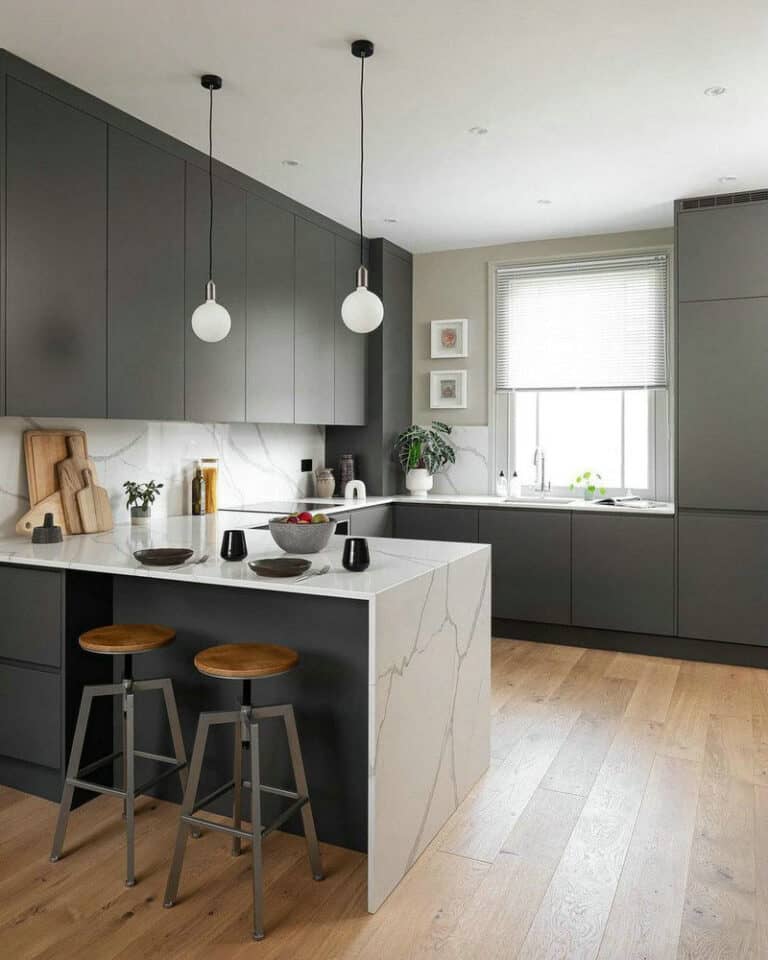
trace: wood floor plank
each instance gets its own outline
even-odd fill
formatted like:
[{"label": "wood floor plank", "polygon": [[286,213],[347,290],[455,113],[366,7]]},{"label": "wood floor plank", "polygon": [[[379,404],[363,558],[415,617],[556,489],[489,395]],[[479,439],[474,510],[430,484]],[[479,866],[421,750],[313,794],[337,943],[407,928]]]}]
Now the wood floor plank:
[{"label": "wood floor plank", "polygon": [[693,662],[683,662],[680,667],[664,727],[664,733],[659,752],[668,757],[702,762],[704,758],[710,715],[713,711],[714,701],[714,692],[709,681],[709,677],[700,669],[705,665]]},{"label": "wood floor plank", "polygon": [[628,717],[662,723],[666,720],[680,668],[680,661],[662,659],[658,658],[647,663],[636,682],[635,690],[626,712]]},{"label": "wood floor plank", "polygon": [[755,790],[755,816],[756,838],[755,852],[756,866],[756,890],[757,916],[756,947],[755,956],[760,959],[768,957],[768,787],[757,786]]},{"label": "wood floor plank", "polygon": [[758,715],[753,716],[754,752],[754,783],[764,786],[768,786],[768,717]]},{"label": "wood floor plank", "polygon": [[702,664],[698,664],[698,672],[709,686],[709,691],[712,698],[712,713],[722,717],[735,717],[748,718],[753,715],[753,706],[755,675],[754,668],[717,664]]},{"label": "wood floor plank", "polygon": [[623,721],[572,834],[542,903],[535,916],[519,954],[520,960],[591,960],[597,956],[652,765],[660,734],[659,724],[628,719]]},{"label": "wood floor plank", "polygon": [[748,758],[753,745],[752,718],[712,717],[709,727],[680,939],[678,957],[682,960],[709,960],[713,958],[752,958],[756,956],[755,788],[752,782],[752,765]]},{"label": "wood floor plank", "polygon": [[700,763],[657,755],[653,765],[609,917],[599,954],[599,960],[674,960],[677,951],[701,772]]}]

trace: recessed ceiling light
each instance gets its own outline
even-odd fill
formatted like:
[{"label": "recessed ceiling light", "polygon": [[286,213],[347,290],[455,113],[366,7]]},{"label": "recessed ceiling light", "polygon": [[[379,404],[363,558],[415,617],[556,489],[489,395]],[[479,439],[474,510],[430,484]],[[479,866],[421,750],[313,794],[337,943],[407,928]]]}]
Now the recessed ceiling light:
[{"label": "recessed ceiling light", "polygon": [[727,92],[727,88],[723,86],[719,85],[714,85],[709,87],[704,90],[704,94],[708,96],[714,97],[718,97],[723,95]]},{"label": "recessed ceiling light", "polygon": [[474,126],[469,129],[469,133],[480,136],[488,134],[488,128],[481,126]]},{"label": "recessed ceiling light", "polygon": [[398,223],[398,218],[387,217],[385,219],[384,217],[384,222],[390,224],[394,224]]},{"label": "recessed ceiling light", "polygon": [[300,161],[289,159],[282,159],[282,165],[289,167],[296,167],[300,165]]},{"label": "recessed ceiling light", "polygon": [[723,183],[729,183],[737,181],[737,177],[732,175],[726,175],[718,177],[718,182]]},{"label": "recessed ceiling light", "polygon": [[551,203],[553,202],[549,199],[543,198],[542,199],[538,199],[537,202],[540,205],[544,205],[544,206],[553,204]]}]

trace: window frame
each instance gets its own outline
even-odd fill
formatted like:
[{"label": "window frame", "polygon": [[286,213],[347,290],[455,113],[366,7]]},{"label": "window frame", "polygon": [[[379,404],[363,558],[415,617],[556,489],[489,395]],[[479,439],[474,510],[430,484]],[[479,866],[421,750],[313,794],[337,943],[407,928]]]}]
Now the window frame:
[{"label": "window frame", "polygon": [[[674,401],[675,393],[674,316],[675,260],[673,244],[596,250],[577,254],[496,260],[488,262],[488,390],[490,471],[488,493],[495,494],[496,479],[501,469],[510,477],[515,468],[514,415],[515,391],[496,391],[496,282],[498,269],[529,265],[571,264],[583,260],[620,258],[635,255],[664,255],[667,259],[667,311],[666,344],[668,385],[666,389],[649,389],[649,471],[653,486],[644,490],[632,488],[634,492],[652,499],[668,501],[672,498],[673,485]],[[569,487],[552,487],[552,495],[570,495]],[[499,432],[505,435],[504,454],[500,455]],[[620,488],[608,488],[608,494],[615,495],[623,493]],[[666,403],[658,403],[658,394],[666,394]],[[622,442],[622,463],[626,453]]]}]

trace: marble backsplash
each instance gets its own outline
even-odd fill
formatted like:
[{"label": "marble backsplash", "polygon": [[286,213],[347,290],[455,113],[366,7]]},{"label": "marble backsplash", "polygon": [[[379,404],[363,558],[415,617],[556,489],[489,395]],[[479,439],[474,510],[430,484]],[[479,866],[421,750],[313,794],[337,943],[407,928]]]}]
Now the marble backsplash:
[{"label": "marble backsplash", "polygon": [[28,494],[22,440],[24,430],[71,427],[85,430],[88,437],[89,454],[95,462],[100,484],[108,490],[116,523],[128,520],[121,486],[126,480],[163,482],[165,486],[153,509],[156,515],[177,515],[190,513],[191,477],[198,457],[219,457],[219,506],[236,506],[271,498],[291,498],[313,494],[312,474],[300,472],[300,459],[312,458],[314,468],[325,464],[325,429],[321,426],[238,424],[207,424],[110,420],[77,420],[10,418],[0,418],[0,537],[13,535],[17,519],[28,509]]},{"label": "marble backsplash", "polygon": [[490,432],[488,426],[453,426],[451,439],[456,451],[456,463],[434,478],[433,492],[445,494],[477,494],[486,495],[490,492],[489,485],[490,456],[489,443]]}]

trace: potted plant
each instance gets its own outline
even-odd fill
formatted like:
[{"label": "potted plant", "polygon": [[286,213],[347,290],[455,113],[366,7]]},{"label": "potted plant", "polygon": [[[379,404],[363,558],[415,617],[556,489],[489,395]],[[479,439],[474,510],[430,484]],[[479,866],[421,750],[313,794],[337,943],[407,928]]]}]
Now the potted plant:
[{"label": "potted plant", "polygon": [[603,496],[606,494],[606,488],[598,483],[603,479],[599,473],[591,471],[582,471],[569,486],[572,491],[579,490],[583,490],[583,498],[587,501],[592,500],[596,492]]},{"label": "potted plant", "polygon": [[146,483],[138,483],[131,481],[126,481],[123,485],[127,498],[126,505],[130,512],[132,525],[144,525],[149,523],[151,515],[151,507],[164,484],[153,481]]},{"label": "potted plant", "polygon": [[405,473],[405,484],[411,495],[425,497],[433,485],[433,476],[449,464],[455,463],[456,458],[455,451],[449,440],[452,428],[445,423],[434,421],[429,427],[412,425],[400,434],[395,441],[395,454]]}]

